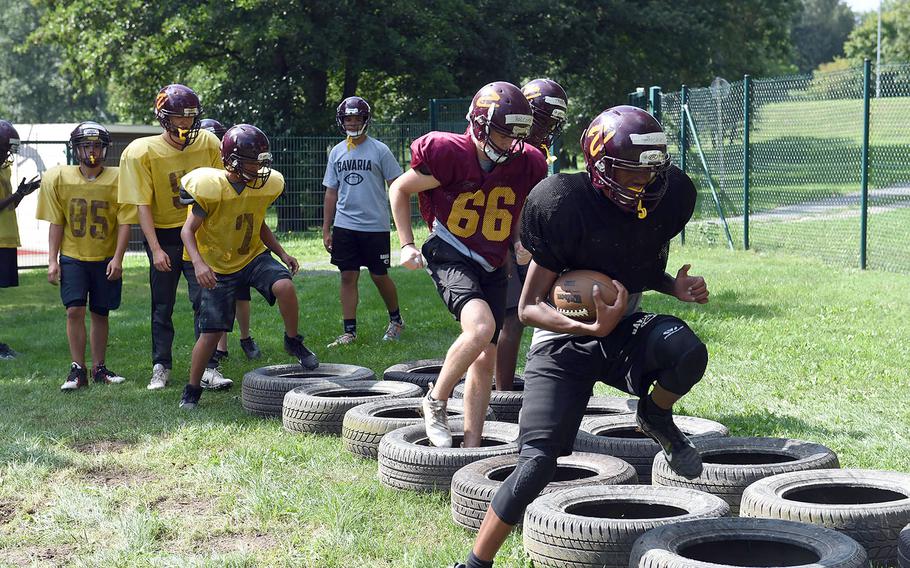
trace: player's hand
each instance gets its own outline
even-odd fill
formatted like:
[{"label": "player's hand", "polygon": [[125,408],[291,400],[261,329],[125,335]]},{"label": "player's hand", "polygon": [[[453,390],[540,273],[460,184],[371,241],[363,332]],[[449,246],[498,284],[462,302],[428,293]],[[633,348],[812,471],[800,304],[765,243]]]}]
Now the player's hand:
[{"label": "player's hand", "polygon": [[421,253],[413,243],[405,246],[401,249],[400,265],[411,270],[418,269],[424,267],[424,261]]},{"label": "player's hand", "polygon": [[59,284],[60,280],[60,266],[58,261],[49,262],[48,269],[48,273],[47,278],[49,283],[55,286]]},{"label": "player's hand", "polygon": [[40,177],[37,175],[28,181],[23,177],[17,189],[16,194],[19,200],[32,193],[40,187]]},{"label": "player's hand", "polygon": [[217,280],[214,273],[208,264],[202,261],[201,260],[198,264],[194,263],[194,269],[197,281],[202,288],[209,289],[214,289],[217,283]]},{"label": "player's hand", "polygon": [[296,258],[285,253],[281,258],[282,262],[287,266],[290,271],[292,275],[296,275],[299,270],[299,264]]},{"label": "player's hand", "polygon": [[323,242],[325,250],[330,253],[332,252],[333,239],[331,233],[327,231],[323,231]]},{"label": "player's hand", "polygon": [[604,301],[599,287],[595,284],[592,296],[596,307],[596,321],[590,325],[590,334],[597,337],[604,337],[610,334],[624,317],[628,301],[628,293],[624,286],[617,280],[612,280],[613,284],[616,288],[617,292],[616,298],[612,305],[608,304]]},{"label": "player's hand", "polygon": [[119,280],[122,276],[122,261],[115,258],[111,258],[113,259],[107,264],[106,272],[107,280],[112,281]]},{"label": "player's hand", "polygon": [[152,251],[153,257],[153,265],[156,270],[163,272],[171,272],[171,265],[169,257],[163,249],[159,248]]},{"label": "player's hand", "polygon": [[688,264],[684,264],[679,270],[674,282],[673,295],[682,302],[693,302],[703,304],[708,303],[709,292],[704,278],[700,276],[689,276],[688,271],[692,266]]},{"label": "player's hand", "polygon": [[523,247],[520,241],[514,242],[514,247],[516,259],[517,264],[523,266],[529,264],[532,259],[532,253]]}]

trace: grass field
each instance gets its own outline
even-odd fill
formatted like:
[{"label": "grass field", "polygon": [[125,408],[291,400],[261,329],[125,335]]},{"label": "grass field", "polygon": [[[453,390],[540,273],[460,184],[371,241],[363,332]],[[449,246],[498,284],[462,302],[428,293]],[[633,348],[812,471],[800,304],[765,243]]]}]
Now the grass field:
[{"label": "grass field", "polygon": [[[97,386],[67,395],[58,390],[69,365],[58,289],[49,286],[42,271],[24,272],[21,287],[0,294],[0,338],[22,354],[17,360],[0,362],[0,565],[177,566],[436,567],[464,558],[473,537],[451,522],[447,496],[400,493],[379,486],[375,463],[347,455],[336,436],[287,434],[279,421],[253,418],[241,410],[239,385],[229,392],[205,393],[196,412],[183,412],[176,407],[186,375],[192,336],[191,311],[182,290],[177,312],[174,381],[167,390],[151,393],[145,389],[149,373],[149,297],[144,262],[140,256],[125,273],[124,306],[112,316],[109,366],[130,378],[123,386]],[[910,357],[906,347],[910,339],[910,276],[836,269],[802,258],[689,247],[672,250],[671,267],[692,261],[693,273],[705,275],[713,293],[708,306],[691,306],[659,295],[647,295],[645,308],[684,317],[708,345],[711,357],[705,380],[677,407],[679,412],[721,421],[736,435],[788,436],[824,443],[838,452],[843,466],[910,471]],[[323,347],[339,332],[338,275],[326,267],[296,278],[302,306],[302,330],[323,361],[359,364],[377,371],[404,360],[442,356],[457,330],[424,273],[393,269],[407,325],[402,342],[389,345],[379,341],[386,319],[380,299],[366,276],[362,279],[358,344],[334,351]],[[279,315],[257,296],[253,302],[253,331],[264,351],[263,365],[289,362],[280,349],[281,331]],[[510,537],[496,566],[526,567],[519,534]],[[235,335],[224,374],[237,380],[254,366],[243,360]],[[294,242],[302,260],[320,261],[318,242]]]}]

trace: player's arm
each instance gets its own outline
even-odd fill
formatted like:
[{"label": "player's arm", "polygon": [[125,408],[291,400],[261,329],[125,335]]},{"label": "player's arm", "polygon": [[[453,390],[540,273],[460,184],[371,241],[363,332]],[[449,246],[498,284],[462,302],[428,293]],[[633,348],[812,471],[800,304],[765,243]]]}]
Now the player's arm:
[{"label": "player's arm", "polygon": [[401,244],[401,264],[407,268],[414,269],[421,267],[423,263],[421,255],[415,244],[411,223],[411,213],[410,196],[420,192],[429,190],[440,186],[440,182],[427,171],[422,172],[412,168],[397,178],[389,188],[390,203],[398,237]]},{"label": "player's arm", "polygon": [[27,181],[23,177],[16,191],[12,193],[9,197],[1,201],[0,202],[0,212],[8,208],[12,210],[17,208],[23,198],[30,194],[39,188],[41,184],[40,176],[34,176],[31,180]]},{"label": "player's arm", "polygon": [[129,242],[130,232],[130,225],[126,224],[119,224],[117,231],[117,242],[115,252],[111,260],[108,264],[106,270],[106,276],[109,281],[114,281],[120,279],[123,271],[122,266],[124,256]]},{"label": "player's arm", "polygon": [[181,238],[184,244],[184,247],[193,265],[197,281],[201,287],[208,289],[213,289],[216,284],[216,278],[214,273],[201,256],[198,250],[196,239],[196,233],[201,226],[204,220],[204,216],[198,215],[194,206],[188,215],[185,223],[181,230]]},{"label": "player's arm", "polygon": [[332,243],[331,226],[335,215],[338,196],[338,187],[326,187],[324,202],[324,216],[322,229],[324,246],[327,252],[332,252]]},{"label": "player's arm", "polygon": [[270,250],[279,256],[280,260],[288,267],[293,275],[299,271],[299,264],[296,258],[287,253],[274,235],[270,228],[263,222],[260,229],[260,237],[264,245]]},{"label": "player's arm", "polygon": [[663,274],[653,286],[654,290],[676,298],[684,302],[691,302],[703,304],[708,302],[709,292],[704,278],[700,276],[690,276],[687,271],[691,268],[691,264],[685,264],[680,268],[675,278],[665,271]]},{"label": "player's arm", "polygon": [[62,225],[51,223],[49,226],[48,265],[48,282],[54,285],[58,284],[60,280],[60,275],[59,254],[63,236],[64,228]]},{"label": "player's arm", "polygon": [[155,269],[163,272],[167,272],[171,271],[171,267],[170,260],[167,254],[161,247],[156,235],[153,218],[150,205],[140,205],[137,205],[137,212],[140,226],[150,249],[152,253],[152,258]]},{"label": "player's arm", "polygon": [[522,265],[526,265],[532,260],[532,253],[526,249],[525,249],[520,240],[521,216],[517,215],[514,220],[514,224],[510,238],[514,248],[517,264]]},{"label": "player's arm", "polygon": [[602,300],[600,291],[596,288],[593,296],[598,317],[594,323],[578,322],[559,313],[548,304],[546,300],[558,276],[557,273],[531,261],[518,306],[518,317],[523,324],[559,333],[604,337],[612,332],[624,315],[627,303],[627,291],[620,282],[612,280],[618,291],[616,301],[610,306]]}]

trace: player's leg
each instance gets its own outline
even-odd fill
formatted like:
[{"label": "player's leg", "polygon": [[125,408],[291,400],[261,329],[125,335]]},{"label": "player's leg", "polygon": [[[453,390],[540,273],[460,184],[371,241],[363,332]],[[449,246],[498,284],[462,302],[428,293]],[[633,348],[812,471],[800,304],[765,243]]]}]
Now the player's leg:
[{"label": "player's leg", "polygon": [[180,403],[181,408],[192,409],[197,406],[205,383],[211,370],[208,366],[221,335],[231,331],[235,317],[236,289],[241,279],[235,274],[230,275],[219,275],[216,286],[211,289],[198,288],[197,302],[198,307],[196,316],[199,333],[192,352],[189,381],[184,390]]},{"label": "player's leg", "polygon": [[68,345],[71,357],[71,365],[69,373],[60,389],[65,391],[77,389],[88,385],[85,359],[86,339],[85,319],[87,302],[90,285],[90,277],[82,263],[69,257],[61,256],[60,261],[61,274],[60,279],[60,290],[61,298],[66,310],[66,330]]},{"label": "player's leg", "polygon": [[389,322],[382,338],[383,341],[394,341],[399,340],[404,324],[401,314],[396,286],[387,271],[390,265],[390,234],[386,232],[370,232],[364,234],[362,241],[362,248],[369,272],[373,282],[379,292],[389,314]]},{"label": "player's leg", "polygon": [[89,308],[91,325],[90,336],[90,345],[93,365],[91,374],[94,381],[98,383],[117,384],[124,382],[125,378],[107,368],[106,363],[106,352],[109,335],[109,312],[118,309],[121,303],[122,287],[122,278],[111,281],[107,279],[106,270],[110,259],[98,262],[91,263],[91,288],[89,294]]},{"label": "player's leg", "polygon": [[261,351],[255,340],[251,335],[251,300],[249,287],[244,288],[242,287],[237,291],[236,318],[240,333],[240,346],[248,360],[258,359],[261,355]]},{"label": "player's leg", "polygon": [[[17,249],[12,247],[0,247],[0,288],[13,287],[18,286],[18,272]],[[5,343],[0,343],[0,360],[12,360],[18,355],[10,346]]]},{"label": "player's leg", "polygon": [[[171,264],[183,274],[187,282],[189,298],[193,309],[194,317],[194,333],[197,340],[201,334],[202,330],[200,319],[202,291],[195,276],[195,272],[191,262],[180,259],[180,264]],[[219,368],[220,364],[220,358],[216,356],[217,346],[217,341],[216,346],[212,352],[204,372],[201,383],[202,388],[209,390],[219,390],[231,388],[234,382],[222,374]],[[228,276],[218,274],[217,278],[224,281],[231,280]],[[235,308],[232,304],[231,309],[232,317],[231,322],[233,322],[233,314]],[[226,338],[226,333],[217,339],[220,341]],[[232,294],[237,293],[232,290]]]},{"label": "player's leg", "polygon": [[505,316],[497,347],[496,367],[494,372],[496,391],[508,391],[512,390],[522,336],[525,327],[518,318],[518,305],[524,278],[521,274],[526,274],[526,270],[520,270],[513,255],[513,260],[509,274],[505,308]]},{"label": "player's leg", "polygon": [[342,310],[342,333],[328,347],[350,344],[356,339],[356,313],[359,300],[358,284],[360,267],[362,264],[357,237],[359,232],[339,227],[332,227],[332,240],[331,263],[339,269],[340,275],[340,286],[339,293]]},{"label": "player's leg", "polygon": [[[169,272],[158,271],[154,266],[151,250],[146,242],[145,248],[149,261],[149,278],[151,293],[151,333],[153,370],[151,379],[147,388],[151,390],[162,389],[167,385],[172,367],[172,348],[174,336],[174,330],[172,318],[180,275],[179,267],[182,260],[182,246],[170,243],[160,245],[170,260],[171,268]],[[160,241],[165,232],[158,230]]]}]

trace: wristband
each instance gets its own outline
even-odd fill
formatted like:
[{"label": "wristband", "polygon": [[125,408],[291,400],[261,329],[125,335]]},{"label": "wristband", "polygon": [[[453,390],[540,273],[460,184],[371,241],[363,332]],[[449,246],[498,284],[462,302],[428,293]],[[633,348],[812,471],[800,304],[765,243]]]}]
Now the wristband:
[{"label": "wristband", "polygon": [[401,249],[405,248],[407,246],[412,246],[416,244],[412,241],[412,242],[407,243],[401,246]]}]

